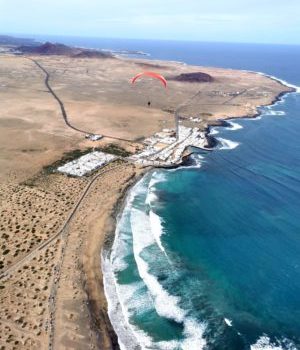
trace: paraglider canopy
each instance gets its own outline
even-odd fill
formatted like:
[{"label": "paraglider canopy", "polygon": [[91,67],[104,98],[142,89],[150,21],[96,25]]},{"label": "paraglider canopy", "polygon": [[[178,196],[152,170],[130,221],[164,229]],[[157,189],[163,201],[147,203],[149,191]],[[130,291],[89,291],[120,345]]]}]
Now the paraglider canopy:
[{"label": "paraglider canopy", "polygon": [[133,77],[131,81],[133,85],[135,82],[135,81],[141,77],[146,76],[158,79],[161,81],[165,88],[167,87],[167,82],[165,78],[161,75],[157,73],[150,71],[144,71],[146,72],[142,72]]}]

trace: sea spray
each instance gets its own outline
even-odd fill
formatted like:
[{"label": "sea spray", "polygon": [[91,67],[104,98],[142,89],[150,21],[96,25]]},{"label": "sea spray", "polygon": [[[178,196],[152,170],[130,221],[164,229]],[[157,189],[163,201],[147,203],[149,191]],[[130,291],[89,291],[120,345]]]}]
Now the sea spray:
[{"label": "sea spray", "polygon": [[233,131],[243,129],[243,128],[244,127],[236,122],[229,121],[230,127],[229,126],[228,130],[232,130]]},{"label": "sea spray", "polygon": [[[151,229],[145,224],[147,221],[143,212],[136,209],[132,209],[131,212],[134,254],[137,265],[138,266],[139,274],[147,286],[150,293],[152,295],[157,313],[162,317],[174,320],[179,323],[183,323],[184,327],[184,334],[187,338],[183,340],[182,347],[184,349],[200,349],[205,345],[205,341],[203,338],[204,326],[203,324],[199,324],[194,320],[187,317],[186,311],[179,306],[180,298],[172,295],[165,290],[156,277],[149,272],[150,271],[148,263],[142,258],[142,254],[146,248],[153,244],[155,240],[151,234]],[[160,263],[168,263],[160,257]],[[188,344],[187,347],[183,344]]]},{"label": "sea spray", "polygon": [[282,341],[277,340],[276,342],[272,342],[270,338],[266,335],[263,335],[258,339],[256,343],[250,346],[250,350],[297,350],[297,349],[293,342],[289,340],[285,339],[281,340]]},{"label": "sea spray", "polygon": [[240,143],[238,142],[232,141],[224,138],[218,137],[217,140],[218,140],[220,144],[219,149],[222,150],[231,150],[239,146]]},{"label": "sea spray", "polygon": [[118,337],[118,342],[121,350],[128,350],[132,346],[138,349],[140,341],[136,335],[136,330],[130,324],[129,320],[128,313],[121,304],[120,301],[116,286],[117,286],[113,269],[111,262],[106,252],[103,252],[102,257],[102,263],[101,263],[103,274],[103,278],[104,290],[107,301],[108,307],[108,315],[115,331]]},{"label": "sea spray", "polygon": [[[203,337],[205,326],[192,318],[186,316],[186,311],[179,306],[180,299],[166,291],[155,276],[151,274],[145,253],[148,248],[157,246],[158,251],[165,252],[160,239],[163,229],[161,220],[158,215],[151,210],[145,211],[141,209],[143,198],[145,208],[151,206],[154,196],[151,200],[144,189],[152,190],[155,184],[159,183],[158,176],[162,182],[164,177],[154,172],[151,176],[147,176],[134,187],[128,197],[125,208],[118,220],[115,240],[111,257],[103,259],[103,266],[105,277],[105,289],[109,304],[109,315],[120,340],[120,348],[125,349],[131,349],[130,341],[139,343],[142,348],[175,349],[179,348],[186,350],[201,349],[205,344]],[[149,313],[152,308],[163,318],[170,319],[183,324],[182,340],[177,339],[154,341],[151,336],[136,326],[133,321],[137,313]],[[128,284],[120,284],[116,275],[129,267],[119,261],[127,257],[129,252],[125,245],[131,241],[133,252],[139,274],[140,282]],[[170,262],[164,254],[159,257],[160,263],[168,265]],[[132,235],[132,239],[127,231],[129,217]],[[146,196],[139,196],[144,190]],[[123,317],[117,316],[121,312]],[[148,292],[144,291],[146,285]],[[127,328],[129,335],[125,334]]]}]

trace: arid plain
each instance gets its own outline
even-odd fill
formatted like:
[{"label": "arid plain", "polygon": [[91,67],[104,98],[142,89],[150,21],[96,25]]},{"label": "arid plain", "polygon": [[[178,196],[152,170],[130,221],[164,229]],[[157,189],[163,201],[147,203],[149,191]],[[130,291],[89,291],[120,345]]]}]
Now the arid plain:
[{"label": "arid plain", "polygon": [[[78,149],[83,150],[89,147],[101,147],[113,143],[133,153],[143,148],[142,139],[163,129],[174,127],[174,111],[178,109],[182,122],[203,129],[216,121],[232,117],[253,116],[257,114],[257,106],[270,104],[281,94],[292,90],[272,79],[255,73],[213,68],[190,66],[179,63],[119,58],[74,58],[62,56],[17,56],[4,51],[0,56],[0,272],[0,349],[118,349],[117,341],[107,315],[101,275],[100,254],[103,244],[108,244],[113,239],[114,221],[127,189],[146,170],[124,159],[119,159],[87,177],[68,177],[56,172],[49,166],[62,158],[65,153]],[[168,88],[164,89],[157,80],[143,79],[133,86],[129,81],[135,74],[144,70],[152,70],[164,75],[168,81]],[[201,71],[208,74],[214,79],[210,82],[185,82],[172,80],[181,74]],[[62,102],[72,128],[67,125],[60,106],[44,83],[48,72],[48,83]],[[85,133],[97,133],[105,136],[102,140],[94,142],[85,139]],[[146,106],[151,100],[151,107]]]}]

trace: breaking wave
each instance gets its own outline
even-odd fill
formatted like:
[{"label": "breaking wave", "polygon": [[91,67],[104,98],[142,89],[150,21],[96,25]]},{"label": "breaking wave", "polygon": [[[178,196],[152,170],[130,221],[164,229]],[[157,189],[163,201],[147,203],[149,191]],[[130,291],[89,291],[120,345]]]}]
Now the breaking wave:
[{"label": "breaking wave", "polygon": [[297,350],[297,349],[291,340],[285,339],[281,341],[272,342],[268,336],[267,335],[263,335],[258,339],[256,343],[250,346],[250,350]]},{"label": "breaking wave", "polygon": [[230,121],[230,123],[229,121],[230,127],[228,129],[233,131],[236,130],[243,129],[243,126],[235,122]]},{"label": "breaking wave", "polygon": [[[169,293],[160,283],[157,277],[150,272],[150,266],[156,263],[171,267],[171,263],[167,256],[161,240],[162,235],[164,231],[162,219],[151,209],[151,205],[156,199],[154,192],[154,186],[159,182],[164,180],[164,176],[160,173],[153,172],[150,179],[145,177],[132,189],[128,197],[124,211],[118,219],[115,239],[111,254],[103,253],[102,260],[105,293],[108,301],[108,313],[113,326],[118,336],[120,348],[129,350],[137,346],[144,348],[156,348],[170,350],[176,349],[191,350],[200,350],[205,346],[206,342],[203,336],[205,329],[205,324],[198,321],[187,315],[187,311],[180,306],[180,298]],[[183,325],[182,340],[154,341],[151,336],[136,326],[131,320],[135,313],[149,312],[154,309],[159,317],[171,320]],[[118,282],[117,273],[128,268],[126,260],[131,254],[134,258],[139,277],[139,282],[122,284]],[[143,192],[147,194],[144,198],[144,202],[140,203],[143,196],[138,196]],[[156,249],[156,253],[153,257],[153,251],[147,252],[148,248]],[[148,206],[149,210],[144,210],[144,206]]]},{"label": "breaking wave", "polygon": [[256,73],[263,76],[267,77],[281,83],[282,84],[288,87],[295,89],[295,93],[300,93],[300,87],[296,85],[289,83],[285,80],[279,78],[275,76],[267,74],[262,72],[258,72],[249,70],[242,70],[246,72]]},{"label": "breaking wave", "polygon": [[215,128],[211,128],[209,134],[211,135],[215,135],[219,134],[219,131]]},{"label": "breaking wave", "polygon": [[278,110],[272,110],[270,109],[266,111],[266,114],[273,116],[282,116],[286,115],[286,112]]},{"label": "breaking wave", "polygon": [[[155,243],[155,229],[154,229],[146,224],[147,220],[146,214],[140,210],[132,209],[131,212],[131,223],[133,238],[133,247],[135,260],[138,268],[139,273],[153,299],[156,310],[159,316],[176,321],[178,323],[183,323],[184,327],[184,335],[186,336],[181,345],[182,349],[202,349],[205,344],[205,340],[203,338],[203,334],[205,327],[203,324],[199,324],[194,320],[186,316],[186,311],[179,306],[180,298],[172,295],[166,291],[155,276],[150,273],[150,267],[143,257],[142,259],[142,254],[146,248]],[[178,345],[178,342],[174,348],[175,350]]]},{"label": "breaking wave", "polygon": [[220,145],[219,149],[222,150],[229,150],[234,149],[239,146],[240,143],[238,142],[233,141],[223,138],[220,137],[216,139],[219,141]]}]

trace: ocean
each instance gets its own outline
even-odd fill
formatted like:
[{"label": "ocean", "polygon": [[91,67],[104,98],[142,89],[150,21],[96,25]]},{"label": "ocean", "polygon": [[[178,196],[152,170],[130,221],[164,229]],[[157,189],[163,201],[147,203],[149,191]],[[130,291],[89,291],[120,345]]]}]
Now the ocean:
[{"label": "ocean", "polygon": [[[274,105],[260,108],[261,114],[257,119],[232,119],[228,127],[211,128],[211,133],[218,139],[218,146],[211,152],[195,150],[192,166],[171,170],[154,170],[145,175],[129,192],[124,209],[119,215],[115,238],[110,257],[106,252],[102,258],[106,293],[108,298],[109,314],[118,337],[121,349],[219,350],[262,349],[300,349],[300,92],[286,95]],[[149,58],[181,61],[186,63],[257,71],[274,76],[296,86],[300,86],[300,46],[153,41],[103,39],[57,38],[57,41],[80,46],[141,51],[149,54]]]}]

